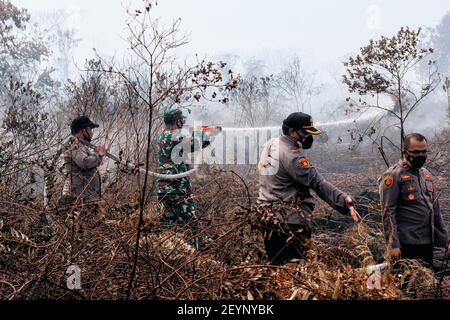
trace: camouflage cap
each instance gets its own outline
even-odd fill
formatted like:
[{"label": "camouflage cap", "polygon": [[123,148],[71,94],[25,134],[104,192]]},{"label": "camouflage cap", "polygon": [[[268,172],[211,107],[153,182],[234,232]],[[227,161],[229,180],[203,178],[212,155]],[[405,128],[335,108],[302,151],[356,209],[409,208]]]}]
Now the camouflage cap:
[{"label": "camouflage cap", "polygon": [[164,111],[164,122],[167,124],[173,123],[178,120],[184,120],[188,118],[184,115],[183,114],[182,110],[175,108],[169,108]]}]

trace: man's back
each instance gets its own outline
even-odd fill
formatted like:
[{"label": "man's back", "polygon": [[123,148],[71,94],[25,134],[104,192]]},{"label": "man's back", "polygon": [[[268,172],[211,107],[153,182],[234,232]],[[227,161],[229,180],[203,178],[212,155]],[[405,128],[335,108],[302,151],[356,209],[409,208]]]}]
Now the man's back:
[{"label": "man's back", "polygon": [[101,163],[101,157],[96,153],[91,151],[76,138],[63,155],[65,181],[62,195],[77,198],[79,197],[84,199],[88,198],[99,197],[101,196],[100,183],[100,178],[97,168]]},{"label": "man's back", "polygon": [[303,157],[305,166],[309,166],[309,162],[303,155],[303,150],[295,143],[284,136],[281,137],[272,139],[267,142],[264,146],[259,164],[260,180],[260,188],[258,200],[259,203],[278,201],[290,201],[300,197],[303,200],[309,196],[309,188],[295,180],[290,172],[294,160]]},{"label": "man's back", "polygon": [[[177,163],[172,159],[172,152],[177,145],[182,142],[183,136],[179,133],[173,131],[165,130],[155,138],[157,145],[157,162],[158,172],[162,174],[177,174],[187,172],[189,169],[188,165],[183,162]],[[173,180],[159,180],[157,183],[157,193],[163,194],[184,193],[189,192],[191,188],[189,179],[187,177]]]},{"label": "man's back", "polygon": [[[314,166],[312,166],[304,154],[304,150],[300,148],[296,142],[284,135],[266,143],[262,153],[260,162],[258,166],[260,177],[260,187],[258,200],[258,204],[264,205],[276,202],[298,202],[303,212],[311,215],[315,207],[314,201],[310,192],[311,189],[323,200],[327,202],[333,208],[344,214],[348,214],[348,208],[345,199],[348,196],[343,192],[335,187],[320,175]],[[298,218],[296,215],[288,216],[289,223],[298,223]]]}]

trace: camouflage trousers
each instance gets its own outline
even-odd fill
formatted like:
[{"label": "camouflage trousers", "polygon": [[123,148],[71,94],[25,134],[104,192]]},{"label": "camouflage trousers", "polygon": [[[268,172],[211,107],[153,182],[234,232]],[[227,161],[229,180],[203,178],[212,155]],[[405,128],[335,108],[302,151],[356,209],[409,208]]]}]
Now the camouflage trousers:
[{"label": "camouflage trousers", "polygon": [[173,224],[185,225],[189,223],[195,216],[195,202],[190,195],[186,194],[182,195],[174,194],[158,194],[158,205],[161,212],[162,212],[161,217],[162,222],[167,222]]},{"label": "camouflage trousers", "polygon": [[199,241],[197,236],[198,232],[198,222],[195,213],[195,202],[190,194],[160,194],[158,196],[158,208],[161,213],[160,219],[163,224],[164,228],[183,227],[187,225],[192,233],[192,242],[198,249],[199,245]]}]

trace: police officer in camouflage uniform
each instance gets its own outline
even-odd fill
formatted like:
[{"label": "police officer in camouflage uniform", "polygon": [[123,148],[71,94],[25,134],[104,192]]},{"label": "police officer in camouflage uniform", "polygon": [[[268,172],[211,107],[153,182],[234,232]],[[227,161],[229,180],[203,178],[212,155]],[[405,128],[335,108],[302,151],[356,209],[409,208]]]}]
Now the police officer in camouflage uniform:
[{"label": "police officer in camouflage uniform", "polygon": [[[181,110],[172,108],[165,111],[164,116],[165,129],[161,134],[156,137],[157,149],[157,162],[158,172],[162,174],[177,174],[184,173],[190,170],[189,165],[182,161],[174,161],[173,153],[175,146],[179,150],[188,150],[192,152],[208,146],[211,141],[210,137],[202,132],[196,132],[191,135],[187,135],[181,131],[185,123],[186,118],[183,114]],[[171,180],[158,179],[156,188],[159,206],[162,212],[161,220],[169,226],[176,225],[182,226],[188,224],[195,235],[197,228],[197,222],[195,216],[195,202],[192,196],[192,190],[190,181],[188,177],[185,177],[177,179]],[[180,144],[186,145],[188,149],[181,147],[180,149]],[[194,244],[198,247],[198,239],[195,237],[196,243]],[[184,156],[178,154],[176,156]]]},{"label": "police officer in camouflage uniform", "polygon": [[259,217],[264,237],[264,242],[267,255],[272,264],[282,264],[294,258],[304,258],[309,247],[311,234],[310,219],[315,206],[310,190],[312,189],[320,198],[342,214],[350,215],[355,221],[359,221],[360,217],[353,205],[352,198],[332,185],[321,176],[306,156],[305,150],[310,149],[314,141],[313,137],[322,133],[314,127],[311,116],[300,112],[289,115],[283,122],[281,137],[272,139],[265,143],[258,166],[260,178],[259,196],[257,201],[260,212]]},{"label": "police officer in camouflage uniform", "polygon": [[442,217],[439,203],[431,174],[427,169],[423,167],[426,161],[428,144],[426,139],[422,134],[414,133],[404,137],[403,159],[388,169],[381,178],[379,186],[381,203],[383,212],[383,220],[385,237],[391,248],[391,257],[395,260],[400,258],[417,259],[422,260],[426,266],[432,267],[434,246],[441,246],[450,251],[449,239]]}]

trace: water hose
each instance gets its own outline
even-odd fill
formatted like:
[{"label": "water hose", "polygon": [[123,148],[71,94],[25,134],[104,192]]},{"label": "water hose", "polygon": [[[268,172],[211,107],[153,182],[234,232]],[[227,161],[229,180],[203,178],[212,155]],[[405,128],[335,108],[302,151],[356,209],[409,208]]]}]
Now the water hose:
[{"label": "water hose", "polygon": [[[198,167],[196,166],[192,169],[188,171],[178,174],[163,174],[157,173],[150,171],[146,172],[144,168],[136,166],[126,161],[121,160],[116,156],[106,151],[105,156],[119,164],[120,164],[133,171],[138,170],[142,173],[163,180],[175,180],[187,177],[193,174],[198,171]],[[87,141],[79,139],[79,141],[84,145],[89,148],[95,150],[96,146]]]}]

